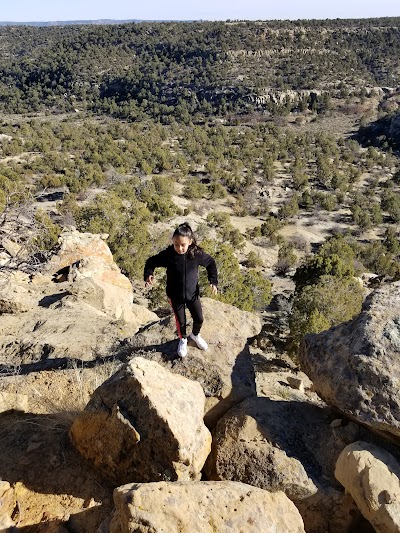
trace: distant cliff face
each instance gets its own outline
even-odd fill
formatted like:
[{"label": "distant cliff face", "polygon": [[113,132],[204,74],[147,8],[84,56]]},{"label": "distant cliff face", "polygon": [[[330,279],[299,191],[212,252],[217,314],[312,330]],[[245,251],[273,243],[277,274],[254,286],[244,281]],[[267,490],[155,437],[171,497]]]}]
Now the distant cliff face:
[{"label": "distant cliff face", "polygon": [[[100,20],[24,23],[45,28],[29,28],[17,23],[12,31],[0,27],[3,54],[0,58],[0,66],[6,74],[0,80],[1,101],[0,109],[7,113],[22,113],[47,109],[72,111],[88,109],[125,118],[143,115],[165,120],[172,115],[179,121],[188,122],[190,117],[229,116],[233,113],[270,113],[307,110],[320,112],[329,110],[325,95],[342,100],[351,97],[368,97],[373,90],[376,95],[388,86],[395,87],[399,85],[400,42],[398,38],[398,19],[370,20],[351,21],[304,21],[300,27],[295,21],[189,22],[144,22],[136,24],[118,24],[125,21]],[[289,91],[311,91],[300,96],[300,104]],[[272,88],[273,98],[266,97],[263,88]],[[82,26],[91,24],[90,33]],[[85,96],[90,87],[90,100]],[[369,59],[373,48],[373,62]]]}]

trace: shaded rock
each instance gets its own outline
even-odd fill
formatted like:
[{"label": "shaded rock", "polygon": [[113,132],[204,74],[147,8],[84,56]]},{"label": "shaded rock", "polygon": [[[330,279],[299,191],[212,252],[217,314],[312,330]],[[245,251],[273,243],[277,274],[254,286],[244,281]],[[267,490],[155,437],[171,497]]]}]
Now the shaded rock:
[{"label": "shaded rock", "polygon": [[183,482],[169,483],[161,482],[146,484],[134,484],[118,487],[114,492],[116,510],[111,522],[110,533],[131,533],[140,531],[142,533],[170,532],[191,533],[229,533],[233,532],[260,533],[297,533],[304,532],[302,520],[295,506],[282,492],[270,493],[241,483],[227,482],[205,482],[187,483]]},{"label": "shaded rock", "polygon": [[[345,531],[351,520],[349,512],[352,502],[346,503],[343,492],[334,477],[334,470],[337,457],[348,442],[354,440],[353,423],[341,428],[331,429],[330,423],[334,416],[331,410],[302,402],[273,401],[266,398],[248,398],[239,405],[231,409],[218,423],[213,433],[212,451],[206,463],[205,471],[208,479],[240,481],[267,490],[275,491],[282,490],[298,506],[305,522],[306,531],[324,532],[329,531]],[[327,508],[332,510],[326,513]]]},{"label": "shaded rock", "polygon": [[277,294],[275,295],[274,295],[269,305],[269,310],[273,311],[277,311],[283,313],[289,313],[291,310],[293,297],[291,296],[286,296],[283,294]]},{"label": "shaded rock", "polygon": [[211,444],[211,436],[203,422],[205,397],[200,385],[181,376],[173,375],[155,362],[137,357],[98,388],[94,393],[84,412],[74,421],[70,433],[73,443],[82,454],[104,472],[110,479],[119,484],[136,481],[145,482],[164,480],[195,480],[200,478],[200,472],[209,453]]},{"label": "shaded rock", "polygon": [[175,373],[179,373],[202,384],[207,397],[206,406],[205,421],[208,427],[213,427],[219,418],[233,406],[247,397],[256,395],[255,376],[246,339],[257,334],[261,328],[260,318],[254,314],[208,298],[203,298],[202,303],[205,320],[201,335],[207,340],[210,348],[206,351],[201,351],[189,340],[187,357],[183,360],[176,360],[177,337],[173,315],[145,328],[129,340],[128,353],[134,354],[135,350],[141,349],[152,350],[146,357],[152,358],[165,365]]},{"label": "shaded rock", "polygon": [[400,532],[400,465],[390,453],[370,443],[359,441],[348,446],[343,450],[338,459],[335,472],[336,477],[352,496],[361,512],[370,522],[378,533],[393,533]]},{"label": "shaded rock", "polygon": [[305,392],[305,386],[304,381],[300,378],[293,376],[288,376],[287,379],[288,384],[293,388],[298,390],[303,393]]},{"label": "shaded rock", "polygon": [[376,533],[370,525],[368,521],[362,516],[350,494],[331,487],[324,486],[316,493],[307,499],[295,502],[298,509],[302,517],[307,533],[325,533],[329,532],[340,533]]},{"label": "shaded rock", "polygon": [[[284,443],[278,436],[278,419],[276,410],[280,407],[278,402],[273,402],[263,398],[250,398],[230,410],[218,423],[215,429],[211,456],[207,462],[206,472],[209,479],[241,481],[268,490],[284,490],[289,497],[297,499],[308,497],[316,492],[317,488],[313,481],[308,475],[300,460],[294,456],[294,449],[295,441],[291,442],[285,434]],[[279,437],[285,430],[286,426],[279,429]],[[287,449],[287,444],[292,444],[291,449]]]},{"label": "shaded rock", "polygon": [[306,335],[300,346],[299,359],[303,369],[313,382],[315,391],[328,403],[335,406],[349,417],[383,432],[400,438],[400,282],[395,282],[376,290],[366,299],[361,313],[351,321],[319,334]]},{"label": "shaded rock", "polygon": [[389,136],[394,142],[398,144],[400,141],[400,114],[396,114],[395,116],[391,117],[389,129]]}]

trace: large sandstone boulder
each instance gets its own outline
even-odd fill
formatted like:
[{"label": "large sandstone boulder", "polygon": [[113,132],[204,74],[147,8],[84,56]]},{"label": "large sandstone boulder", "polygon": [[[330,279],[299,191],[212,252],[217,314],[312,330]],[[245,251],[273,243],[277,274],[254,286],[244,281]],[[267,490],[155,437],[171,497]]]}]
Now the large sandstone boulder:
[{"label": "large sandstone boulder", "polygon": [[[119,268],[113,260],[112,254],[104,240],[108,236],[85,233],[80,233],[74,229],[63,232],[60,237],[60,248],[56,255],[52,257],[46,267],[45,271],[54,275],[64,270],[64,276],[70,284],[69,291],[79,302],[85,302],[109,316],[118,320],[121,319],[128,323],[138,323],[137,316],[143,306],[133,305],[133,293],[132,286],[128,278],[122,274]],[[157,320],[156,315],[152,314],[152,319]]]},{"label": "large sandstone boulder", "polygon": [[374,292],[366,299],[361,314],[351,321],[319,334],[306,335],[300,346],[299,357],[302,368],[313,382],[316,392],[328,403],[336,407],[348,416],[373,428],[400,438],[400,281],[384,286]]},{"label": "large sandstone boulder", "polygon": [[271,493],[241,483],[227,482],[203,482],[189,483],[181,482],[171,483],[161,482],[157,483],[127,485],[117,488],[114,492],[116,510],[111,522],[110,533],[132,533],[136,532],[147,533],[175,532],[186,533],[231,533],[235,532],[256,533],[299,533],[304,532],[302,520],[295,506],[282,492]]},{"label": "large sandstone boulder", "polygon": [[[119,341],[134,334],[142,326],[159,318],[144,306],[132,304],[133,296],[132,286],[113,261],[111,252],[106,244],[99,236],[71,231],[61,235],[61,249],[50,261],[44,274],[37,274],[31,279],[22,272],[5,273],[0,280],[0,343],[1,363],[11,367],[52,360],[69,359],[92,360],[98,357],[110,355]],[[60,277],[55,275],[60,269],[68,270]]]},{"label": "large sandstone boulder", "polygon": [[242,311],[235,307],[204,297],[202,302],[205,321],[202,330],[202,336],[207,340],[209,347],[207,351],[201,351],[189,340],[187,358],[178,361],[176,353],[178,343],[174,316],[172,315],[145,328],[129,340],[128,353],[134,355],[136,351],[148,350],[146,357],[155,360],[172,371],[199,382],[202,386],[207,397],[206,404],[205,422],[208,427],[213,427],[219,418],[233,406],[250,396],[255,396],[256,391],[254,370],[249,351],[247,339],[259,333],[261,329],[261,322],[259,317],[253,313]]},{"label": "large sandstone boulder", "polygon": [[358,435],[356,424],[332,427],[331,423],[335,416],[330,409],[298,401],[276,401],[259,397],[247,399],[229,411],[218,423],[213,433],[212,451],[207,461],[205,470],[208,479],[240,481],[266,490],[283,491],[298,507],[303,517],[308,532],[345,531],[351,520],[348,511],[354,507],[353,502],[346,499],[334,476],[335,463],[342,449]]},{"label": "large sandstone boulder", "polygon": [[79,451],[99,468],[112,480],[118,484],[130,482],[145,482],[167,480],[197,480],[211,447],[211,436],[203,421],[205,397],[200,385],[181,376],[171,374],[157,363],[137,357],[97,389],[83,412],[73,423],[70,433],[73,442]]},{"label": "large sandstone boulder", "polygon": [[59,249],[56,254],[50,260],[46,266],[45,272],[54,275],[64,269],[69,268],[83,259],[88,257],[95,258],[109,265],[114,263],[112,254],[105,240],[109,235],[102,235],[78,232],[75,228],[71,228],[64,231],[59,238]]},{"label": "large sandstone boulder", "polygon": [[351,495],[362,513],[374,527],[377,533],[400,533],[400,465],[391,454],[370,443],[360,441],[347,446],[342,452],[338,459],[335,474],[337,478]]}]

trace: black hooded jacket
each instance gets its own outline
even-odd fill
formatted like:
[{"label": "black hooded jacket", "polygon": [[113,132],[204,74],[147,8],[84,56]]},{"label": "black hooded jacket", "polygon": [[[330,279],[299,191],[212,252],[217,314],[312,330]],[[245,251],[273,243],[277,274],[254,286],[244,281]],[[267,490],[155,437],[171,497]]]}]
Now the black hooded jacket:
[{"label": "black hooded jacket", "polygon": [[200,248],[195,251],[193,258],[190,257],[190,253],[178,254],[172,245],[167,248],[156,255],[149,258],[146,262],[144,270],[144,280],[154,273],[154,269],[158,267],[165,267],[167,274],[167,282],[166,289],[167,295],[171,300],[181,303],[191,301],[199,296],[198,275],[198,266],[205,266],[210,284],[217,286],[218,282],[216,264],[214,259]]}]

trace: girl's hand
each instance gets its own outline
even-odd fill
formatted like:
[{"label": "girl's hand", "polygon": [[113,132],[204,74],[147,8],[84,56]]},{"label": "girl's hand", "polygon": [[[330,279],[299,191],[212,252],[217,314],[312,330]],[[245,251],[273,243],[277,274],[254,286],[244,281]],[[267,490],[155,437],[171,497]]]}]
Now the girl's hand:
[{"label": "girl's hand", "polygon": [[212,294],[216,295],[218,292],[217,286],[210,284],[210,287]]},{"label": "girl's hand", "polygon": [[153,286],[154,278],[154,277],[155,276],[149,275],[146,280],[145,283],[145,288],[148,288]]}]

